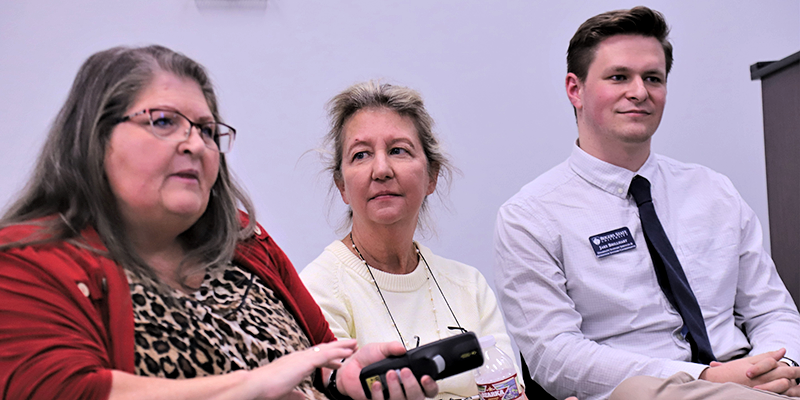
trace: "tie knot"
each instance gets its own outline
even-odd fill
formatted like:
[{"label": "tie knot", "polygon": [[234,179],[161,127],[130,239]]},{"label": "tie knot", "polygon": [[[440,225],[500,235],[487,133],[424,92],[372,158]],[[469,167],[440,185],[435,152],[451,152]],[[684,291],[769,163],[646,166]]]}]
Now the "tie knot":
[{"label": "tie knot", "polygon": [[652,201],[650,187],[650,182],[645,178],[637,174],[633,179],[630,185],[629,189],[629,193],[632,195],[638,206]]}]

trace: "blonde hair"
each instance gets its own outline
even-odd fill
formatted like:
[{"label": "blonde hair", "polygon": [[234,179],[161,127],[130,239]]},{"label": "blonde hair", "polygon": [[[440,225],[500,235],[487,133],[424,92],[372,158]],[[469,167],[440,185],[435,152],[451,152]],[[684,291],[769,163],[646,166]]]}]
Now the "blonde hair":
[{"label": "blonde hair", "polygon": [[[358,83],[349,87],[331,99],[328,104],[328,111],[330,123],[330,129],[326,137],[325,142],[332,155],[327,168],[331,172],[334,183],[339,183],[342,179],[342,173],[341,169],[343,157],[345,135],[344,128],[347,121],[360,110],[375,108],[385,108],[411,119],[415,127],[425,155],[427,159],[428,169],[431,179],[440,178],[440,182],[444,181],[444,187],[449,185],[454,169],[449,160],[441,150],[440,142],[433,131],[434,121],[426,109],[421,95],[415,90],[405,87],[370,80],[366,82]],[[424,219],[427,215],[427,197],[422,205],[419,218]],[[352,220],[352,209],[350,209],[347,218],[348,226]]]}]

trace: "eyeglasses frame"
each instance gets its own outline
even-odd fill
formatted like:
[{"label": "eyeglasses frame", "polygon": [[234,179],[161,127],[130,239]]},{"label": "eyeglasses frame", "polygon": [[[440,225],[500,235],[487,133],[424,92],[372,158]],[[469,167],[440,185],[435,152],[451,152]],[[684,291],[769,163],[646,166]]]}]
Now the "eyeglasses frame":
[{"label": "eyeglasses frame", "polygon": [[[224,135],[231,136],[230,144],[227,150],[223,151],[220,149],[216,141],[213,143],[217,144],[212,148],[206,144],[206,147],[223,154],[228,152],[232,149],[236,134],[236,129],[224,123],[212,121],[208,122],[196,123],[178,111],[169,109],[151,108],[120,117],[117,121],[117,124],[130,121],[136,116],[147,114],[149,118],[149,124],[151,128],[151,134],[157,138],[167,141],[181,142],[187,140],[191,134],[192,128],[197,127],[200,133],[203,126],[211,123],[224,126],[230,130],[230,132],[225,134],[217,134],[217,138]],[[153,130],[154,129],[152,115],[153,111],[159,112],[158,111],[174,113],[184,118],[190,125],[186,131],[183,140],[174,140],[155,134]]]}]

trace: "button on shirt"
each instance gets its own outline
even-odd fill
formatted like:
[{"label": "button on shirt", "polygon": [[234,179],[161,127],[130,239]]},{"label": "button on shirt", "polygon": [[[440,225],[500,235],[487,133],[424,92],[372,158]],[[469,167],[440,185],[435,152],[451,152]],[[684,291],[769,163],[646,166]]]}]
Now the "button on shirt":
[{"label": "button on shirt", "polygon": [[[761,225],[727,177],[699,165],[681,163],[653,153],[638,172],[633,172],[596,159],[575,146],[570,158],[522,188],[499,210],[495,236],[495,274],[498,297],[510,331],[529,366],[534,379],[557,398],[576,394],[581,400],[604,399],[625,378],[641,374],[665,378],[681,370],[697,378],[706,365],[691,363],[691,347],[682,334],[683,321],[660,289],[646,244],[635,201],[627,194],[632,177],[639,174],[651,182],[654,207],[681,263],[702,311],[714,354],[721,361],[748,354],[753,355],[786,347],[788,358],[800,357],[800,315],[762,245]],[[627,227],[637,247],[598,259],[589,237]]]}]

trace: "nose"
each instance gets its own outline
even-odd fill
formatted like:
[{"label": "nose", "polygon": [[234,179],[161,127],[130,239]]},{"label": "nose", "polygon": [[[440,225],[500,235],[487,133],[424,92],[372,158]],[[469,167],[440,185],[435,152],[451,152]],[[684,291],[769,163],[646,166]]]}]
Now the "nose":
[{"label": "nose", "polygon": [[187,135],[186,139],[180,142],[179,147],[179,151],[183,153],[196,154],[202,154],[207,148],[205,143],[200,132],[201,127],[196,125],[190,125],[188,128]]},{"label": "nose", "polygon": [[630,80],[630,82],[627,95],[628,99],[634,102],[641,102],[646,101],[649,95],[646,87],[644,82],[642,78],[638,76]]},{"label": "nose", "polygon": [[372,169],[372,180],[384,180],[389,179],[393,177],[393,171],[388,155],[382,152],[378,152],[373,160]]}]

